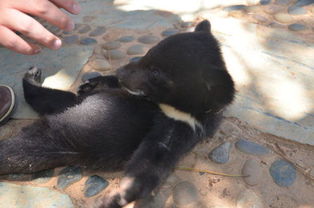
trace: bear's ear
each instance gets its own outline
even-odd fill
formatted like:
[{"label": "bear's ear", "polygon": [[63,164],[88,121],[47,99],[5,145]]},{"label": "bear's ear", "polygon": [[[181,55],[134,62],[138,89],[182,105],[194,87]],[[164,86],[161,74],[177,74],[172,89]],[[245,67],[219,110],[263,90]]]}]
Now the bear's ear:
[{"label": "bear's ear", "polygon": [[210,33],[211,31],[211,26],[209,21],[208,20],[204,20],[198,24],[196,25],[198,26],[196,26],[194,31],[197,32],[199,31],[206,32]]},{"label": "bear's ear", "polygon": [[209,71],[204,71],[203,76],[203,81],[209,93],[212,97],[209,97],[210,102],[213,102],[213,98],[214,98],[214,102],[219,105],[224,105],[229,103],[232,101],[235,91],[234,87],[234,83],[231,77],[228,72],[224,69],[219,68],[215,66],[210,66],[211,70]]}]

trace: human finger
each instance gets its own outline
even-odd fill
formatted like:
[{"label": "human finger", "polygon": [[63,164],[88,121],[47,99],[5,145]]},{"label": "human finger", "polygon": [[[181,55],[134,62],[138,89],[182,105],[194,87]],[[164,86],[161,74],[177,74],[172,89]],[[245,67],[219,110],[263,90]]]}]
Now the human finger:
[{"label": "human finger", "polygon": [[79,14],[81,10],[81,8],[78,2],[77,2],[73,0],[49,0],[59,7],[64,9],[73,14]]},{"label": "human finger", "polygon": [[21,1],[17,2],[14,6],[15,9],[31,15],[36,16],[47,21],[52,24],[64,30],[68,31],[72,31],[74,28],[74,24],[70,17],[63,12],[53,3],[47,0],[33,0],[28,3],[29,4],[21,3]]},{"label": "human finger", "polygon": [[61,47],[62,43],[60,39],[50,32],[38,22],[31,17],[19,11],[15,10],[8,10],[10,11],[5,11],[5,15],[7,16],[7,20],[4,22],[0,23],[1,24],[11,29],[11,30],[20,32],[24,35],[34,40],[51,49],[58,49]]},{"label": "human finger", "polygon": [[27,55],[31,55],[36,54],[40,52],[40,48],[37,46],[33,44],[29,43],[24,40],[14,32],[8,28],[4,26],[0,25],[0,44],[9,49],[15,51],[15,52],[20,53]]}]

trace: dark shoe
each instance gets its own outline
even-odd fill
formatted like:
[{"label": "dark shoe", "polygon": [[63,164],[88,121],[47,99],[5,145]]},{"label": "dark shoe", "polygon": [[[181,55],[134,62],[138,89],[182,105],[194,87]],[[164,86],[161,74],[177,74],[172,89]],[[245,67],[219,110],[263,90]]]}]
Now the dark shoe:
[{"label": "dark shoe", "polygon": [[9,119],[11,114],[12,114],[15,104],[15,96],[13,90],[13,89],[8,86],[4,85],[0,85],[0,125],[3,125]]}]

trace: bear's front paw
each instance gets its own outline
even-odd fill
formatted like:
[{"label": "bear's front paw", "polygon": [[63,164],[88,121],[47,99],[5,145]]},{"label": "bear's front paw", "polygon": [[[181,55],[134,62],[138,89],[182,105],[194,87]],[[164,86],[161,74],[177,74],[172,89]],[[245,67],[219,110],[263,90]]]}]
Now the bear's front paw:
[{"label": "bear's front paw", "polygon": [[87,80],[87,81],[79,86],[78,93],[79,94],[89,93],[90,92],[97,86],[98,82],[94,81]]},{"label": "bear's front paw", "polygon": [[24,79],[25,79],[29,81],[31,81],[37,83],[41,83],[41,79],[42,73],[41,69],[40,69],[36,67],[30,67],[26,73],[25,72]]}]

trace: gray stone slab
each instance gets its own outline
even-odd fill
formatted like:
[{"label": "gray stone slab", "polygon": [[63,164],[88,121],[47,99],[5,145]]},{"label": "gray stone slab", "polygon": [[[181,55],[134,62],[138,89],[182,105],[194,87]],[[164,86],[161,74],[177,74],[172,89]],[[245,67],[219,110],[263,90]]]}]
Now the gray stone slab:
[{"label": "gray stone slab", "polygon": [[0,185],[0,207],[3,208],[35,208],[33,207],[40,208],[75,208],[71,201],[70,197],[66,195],[48,188],[42,187],[37,187],[25,185],[17,185],[9,183],[1,182]]},{"label": "gray stone slab", "polygon": [[[302,143],[314,145],[314,61],[313,57],[314,49],[314,44],[305,41],[301,39],[295,34],[286,30],[263,28],[259,29],[257,25],[246,23],[242,21],[230,18],[225,18],[211,17],[211,22],[214,33],[222,43],[222,50],[229,70],[236,83],[236,87],[238,92],[234,103],[228,109],[224,116],[236,117],[243,121],[247,121],[252,126],[262,131],[281,137]],[[228,25],[231,27],[224,27]]]},{"label": "gray stone slab", "polygon": [[30,66],[37,66],[43,70],[43,77],[47,77],[43,85],[53,88],[62,89],[68,89],[75,80],[82,67],[87,61],[89,56],[91,56],[93,48],[92,47],[84,46],[71,45],[62,48],[56,51],[45,49],[40,54],[33,56],[28,56],[15,53],[3,48],[0,48],[0,56],[1,70],[0,83],[9,85],[14,89],[17,99],[17,107],[15,113],[13,114],[13,118],[20,119],[37,118],[37,114],[27,105],[24,99],[22,87],[22,78],[24,74]]}]

